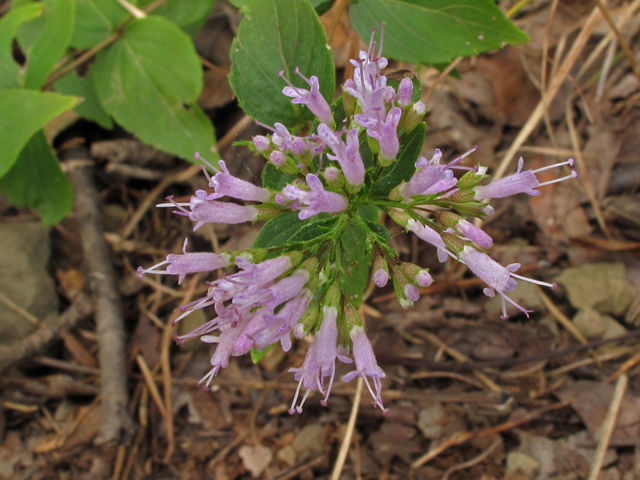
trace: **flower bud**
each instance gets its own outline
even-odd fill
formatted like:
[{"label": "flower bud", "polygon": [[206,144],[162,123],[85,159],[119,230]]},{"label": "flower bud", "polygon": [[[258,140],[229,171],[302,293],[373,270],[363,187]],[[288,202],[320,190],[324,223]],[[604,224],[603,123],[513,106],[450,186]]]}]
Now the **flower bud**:
[{"label": "flower bud", "polygon": [[456,254],[462,251],[466,245],[464,241],[458,236],[451,233],[445,232],[441,234],[442,239],[450,251],[456,253]]},{"label": "flower bud", "polygon": [[385,287],[389,279],[389,269],[387,263],[382,255],[377,255],[374,261],[373,272],[373,278],[374,284],[380,288]]},{"label": "flower bud", "polygon": [[274,150],[270,155],[269,159],[272,164],[276,167],[278,168],[282,168],[286,164],[287,158],[286,154],[278,150]]},{"label": "flower bud", "polygon": [[264,136],[260,135],[255,135],[257,136],[252,137],[253,143],[257,151],[261,153],[264,152],[269,149],[271,145],[271,141],[269,137]]},{"label": "flower bud", "polygon": [[398,106],[403,108],[411,104],[411,99],[413,91],[413,83],[411,78],[406,77],[401,80],[398,89],[398,93],[396,98]]}]

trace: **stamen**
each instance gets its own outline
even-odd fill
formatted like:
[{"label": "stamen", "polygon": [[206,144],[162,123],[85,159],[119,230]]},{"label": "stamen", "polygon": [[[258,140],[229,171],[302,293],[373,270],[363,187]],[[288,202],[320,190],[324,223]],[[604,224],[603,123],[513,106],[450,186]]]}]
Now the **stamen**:
[{"label": "stamen", "polygon": [[505,295],[501,295],[501,303],[503,315],[500,317],[502,320],[506,320],[510,317],[509,316],[506,311]]},{"label": "stamen", "polygon": [[554,164],[534,170],[533,173],[537,173],[562,166],[567,165],[570,167],[574,167],[575,159],[571,158],[567,160],[567,161],[559,163]]},{"label": "stamen", "polygon": [[[262,126],[262,127],[267,129],[273,132],[275,132],[275,130],[274,128],[256,120],[256,125]],[[284,73],[284,70],[280,72],[283,73]],[[286,79],[285,80],[286,82]]]},{"label": "stamen", "polygon": [[304,375],[300,380],[297,387],[291,406],[288,412],[291,416],[292,415],[298,410],[294,407],[297,401],[304,378]]},{"label": "stamen", "polygon": [[330,381],[324,398],[320,401],[321,405],[326,407],[328,403],[328,400],[332,386],[335,376],[335,366],[332,370],[332,373]]},{"label": "stamen", "polygon": [[194,160],[199,160],[203,162],[204,164],[212,169],[217,172],[221,171],[201,156],[199,152],[195,152],[194,156]]},{"label": "stamen", "polygon": [[[447,165],[448,168],[451,168],[461,162],[462,160],[476,151],[481,147],[477,145],[473,147],[473,148],[456,158]],[[471,170],[477,167],[455,167],[458,169],[464,169]]]},{"label": "stamen", "polygon": [[572,170],[570,175],[563,177],[550,181],[542,183],[539,184],[538,187],[544,186],[564,181],[564,180],[573,179],[578,177],[578,173],[574,170]]},{"label": "stamen", "polygon": [[149,273],[158,274],[170,274],[166,270],[162,271],[157,271],[153,270],[161,266],[169,263],[169,262],[165,260],[165,261],[159,263],[147,269],[143,269],[140,265],[137,270],[137,274],[138,278],[142,279],[143,278],[143,274]]},{"label": "stamen", "polygon": [[557,288],[557,284],[553,283],[554,284],[537,280],[522,276],[514,273],[510,273],[510,276],[520,279],[524,281],[542,286],[545,286],[553,289]]},{"label": "stamen", "polygon": [[518,304],[507,296],[501,293],[502,298],[510,303],[523,313],[528,317],[529,317],[529,313],[530,313],[534,312],[532,310],[528,310]]},{"label": "stamen", "polygon": [[301,401],[299,406],[296,407],[296,411],[298,414],[302,413],[303,409],[303,406],[307,399],[311,391],[312,390],[307,390]]},{"label": "stamen", "polygon": [[381,35],[380,40],[379,49],[377,57],[379,58],[382,57],[383,45],[384,34],[384,30],[385,22],[383,22],[379,27],[381,30]]},{"label": "stamen", "polygon": [[217,367],[212,368],[209,372],[198,381],[196,385],[201,386],[203,382],[207,381],[203,387],[203,390],[207,391],[209,390],[209,386],[213,378],[217,373],[220,367],[216,366]]},{"label": "stamen", "polygon": [[[289,79],[285,76],[285,71],[283,70],[279,72],[279,76],[292,88],[300,95],[302,95],[302,93],[300,89],[291,83]],[[296,72],[297,74],[298,67],[296,67]]]}]

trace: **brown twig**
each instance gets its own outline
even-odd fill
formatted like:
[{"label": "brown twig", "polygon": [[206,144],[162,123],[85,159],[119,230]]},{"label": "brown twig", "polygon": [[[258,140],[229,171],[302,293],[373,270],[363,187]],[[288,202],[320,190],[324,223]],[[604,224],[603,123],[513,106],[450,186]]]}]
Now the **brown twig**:
[{"label": "brown twig", "polygon": [[596,480],[599,475],[607,449],[616,421],[627,385],[628,381],[626,374],[622,374],[617,381],[612,397],[608,411],[601,427],[601,436],[596,449],[590,469],[588,480]]},{"label": "brown twig", "polygon": [[358,377],[357,381],[356,390],[351,411],[346,430],[332,473],[331,480],[339,480],[351,443],[360,404],[360,400],[362,395],[363,385],[363,381],[361,377]]},{"label": "brown twig", "polygon": [[[70,169],[68,173],[75,192],[74,212],[79,231],[95,309],[96,330],[98,336],[101,385],[102,413],[102,421],[99,434],[96,440],[97,444],[120,440],[122,433],[130,434],[133,430],[133,423],[128,410],[126,350],[126,341],[122,311],[114,266],[112,262],[110,248],[104,237],[98,194],[93,181],[94,167],[85,165]],[[89,159],[88,152],[85,147],[79,146],[65,151],[65,157],[69,159]]]},{"label": "brown twig", "polygon": [[61,333],[73,327],[76,323],[90,315],[93,310],[91,303],[86,296],[81,294],[76,298],[68,309],[64,312],[53,322],[49,325],[45,325],[40,329],[27,337],[10,345],[4,346],[0,346],[0,373],[11,365],[31,356],[41,353],[46,345],[57,338]]}]

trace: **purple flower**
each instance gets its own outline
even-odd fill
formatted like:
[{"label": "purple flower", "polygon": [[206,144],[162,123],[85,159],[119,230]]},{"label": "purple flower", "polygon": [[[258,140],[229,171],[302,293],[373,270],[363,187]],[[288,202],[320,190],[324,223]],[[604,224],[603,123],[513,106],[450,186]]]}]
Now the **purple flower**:
[{"label": "purple flower", "polygon": [[214,376],[216,376],[221,368],[226,368],[229,363],[229,357],[232,353],[235,344],[238,339],[251,320],[252,316],[247,310],[241,314],[240,320],[235,323],[232,323],[220,328],[221,333],[217,340],[218,345],[212,357],[210,362],[213,368],[197,383],[200,385],[204,383],[204,388],[208,389],[210,383]]},{"label": "purple flower", "polygon": [[399,150],[399,140],[397,134],[397,128],[402,115],[402,110],[398,107],[392,107],[384,119],[384,111],[378,111],[376,115],[368,115],[364,114],[355,116],[356,121],[362,126],[367,128],[367,135],[378,140],[380,148],[380,155],[385,160],[393,160],[396,156]]},{"label": "purple flower", "polygon": [[302,207],[298,217],[303,220],[322,212],[330,213],[334,213],[342,211],[347,207],[348,203],[345,197],[337,193],[325,191],[321,181],[315,174],[307,174],[306,179],[308,185],[312,191],[303,190],[293,185],[287,185],[283,190],[282,195],[291,200],[296,200],[307,207]]},{"label": "purple flower", "polygon": [[410,105],[412,100],[413,87],[413,83],[411,78],[406,77],[401,80],[398,89],[397,102],[399,107],[403,108]]},{"label": "purple flower", "polygon": [[574,164],[574,160],[570,159],[566,161],[535,170],[522,171],[524,159],[520,158],[518,162],[518,167],[516,173],[501,179],[492,182],[485,186],[476,186],[474,189],[475,192],[474,199],[478,200],[492,198],[502,198],[521,193],[526,193],[533,196],[537,196],[541,193],[535,189],[539,187],[563,181],[568,179],[577,177],[577,172],[571,169],[571,174],[548,182],[540,183],[536,177],[536,173],[565,165],[572,167]]},{"label": "purple flower", "polygon": [[327,124],[333,123],[333,117],[330,106],[319,91],[319,81],[316,76],[306,77],[300,72],[297,66],[293,72],[297,74],[309,84],[310,90],[301,89],[294,86],[284,75],[285,71],[281,71],[279,75],[284,79],[288,86],[283,88],[282,93],[287,96],[293,98],[292,103],[297,104],[304,104],[310,109],[313,114],[317,116],[320,121]]},{"label": "purple flower", "polygon": [[[356,326],[350,330],[350,336],[353,346],[353,353],[356,370],[347,374],[343,378],[343,382],[348,382],[357,377],[362,377],[373,399],[372,403],[374,407],[379,407],[385,415],[389,412],[384,406],[382,401],[381,392],[382,387],[381,383],[381,379],[385,377],[385,373],[378,365],[370,342],[362,326]],[[370,377],[374,387],[373,389],[367,377]]]},{"label": "purple flower", "polygon": [[253,336],[256,348],[262,350],[271,344],[280,341],[284,351],[288,351],[291,346],[291,332],[307,310],[314,295],[312,291],[305,287],[299,295],[287,302],[284,306],[277,314],[269,316],[264,322],[263,327],[256,332]]},{"label": "purple flower", "polygon": [[345,82],[344,87],[345,91],[359,100],[360,105],[363,106],[368,96],[374,91],[382,87],[386,86],[386,77],[381,75],[380,71],[387,66],[388,62],[386,58],[382,57],[383,33],[383,28],[381,28],[381,35],[380,46],[376,53],[376,43],[374,40],[374,36],[376,28],[373,28],[368,51],[359,51],[359,60],[349,60],[355,68],[352,80],[350,79]]},{"label": "purple flower", "polygon": [[[206,272],[230,266],[230,255],[226,253],[218,254],[207,252],[186,253],[186,247],[189,239],[185,239],[183,246],[183,255],[169,254],[166,258],[166,260],[146,269],[140,266],[137,270],[138,278],[142,278],[142,275],[146,273],[175,275],[179,275],[178,284],[181,284],[186,274],[200,272]],[[164,265],[168,265],[164,271],[160,270],[154,270]]]},{"label": "purple flower", "polygon": [[[301,413],[303,405],[310,392],[318,389],[324,396],[320,403],[326,407],[335,375],[335,362],[337,358],[346,363],[350,363],[351,359],[338,354],[337,341],[338,332],[336,323],[338,311],[335,306],[324,306],[323,311],[323,319],[319,330],[316,334],[313,342],[309,348],[302,366],[298,368],[293,368],[288,371],[295,373],[294,378],[299,384],[289,412],[290,414]],[[296,405],[302,384],[307,390],[298,407]],[[325,391],[325,377],[330,377],[328,384]]]},{"label": "purple flower", "polygon": [[341,136],[337,134],[328,126],[321,123],[318,127],[318,135],[326,146],[332,150],[333,154],[326,155],[329,159],[338,161],[341,167],[347,182],[354,187],[358,187],[363,184],[365,175],[365,168],[359,150],[358,132],[355,128],[347,132],[347,136],[346,143],[342,141]]},{"label": "purple flower", "polygon": [[484,248],[490,248],[493,242],[491,237],[487,233],[476,227],[468,221],[464,220],[461,220],[457,223],[456,228],[459,232],[470,240],[474,242]]},{"label": "purple flower", "polygon": [[399,191],[400,195],[404,197],[409,197],[419,195],[428,195],[443,192],[456,186],[457,181],[448,165],[441,166],[440,161],[442,157],[442,152],[437,148],[433,156],[430,161],[423,157],[419,157],[415,165],[418,169],[408,182],[401,187]]},{"label": "purple flower", "polygon": [[266,202],[271,199],[271,192],[265,188],[258,187],[251,183],[240,179],[230,174],[224,161],[220,159],[219,164],[221,170],[210,178],[205,169],[205,173],[209,180],[209,186],[215,189],[215,193],[207,196],[207,199],[211,200],[227,196],[238,199],[247,201]]},{"label": "purple flower", "polygon": [[520,264],[511,264],[506,267],[504,267],[491,258],[486,254],[482,253],[471,247],[465,246],[459,254],[460,260],[465,263],[474,274],[485,282],[489,286],[482,291],[489,297],[493,297],[496,291],[501,297],[503,314],[501,318],[507,319],[506,307],[505,300],[527,315],[532,312],[512,301],[505,293],[514,290],[517,284],[515,278],[555,289],[556,285],[526,278],[514,273],[520,268]]},{"label": "purple flower", "polygon": [[[188,203],[176,203],[169,197],[170,203],[156,205],[159,207],[177,207],[176,214],[187,216],[196,223],[192,231],[195,231],[206,223],[219,223],[236,224],[251,221],[256,221],[258,218],[259,210],[253,206],[243,206],[231,203],[209,200],[207,192],[203,190],[198,190]],[[185,208],[190,207],[190,211]]]},{"label": "purple flower", "polygon": [[448,250],[446,245],[439,234],[434,229],[410,218],[407,223],[406,227],[422,240],[436,247],[438,258],[441,263],[447,259],[447,255],[451,256],[454,258],[456,257]]}]

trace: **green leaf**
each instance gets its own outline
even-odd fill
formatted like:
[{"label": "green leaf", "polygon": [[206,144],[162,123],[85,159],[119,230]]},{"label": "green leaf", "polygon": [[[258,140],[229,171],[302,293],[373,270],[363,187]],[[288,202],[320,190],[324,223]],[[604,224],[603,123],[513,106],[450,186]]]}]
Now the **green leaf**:
[{"label": "green leaf", "polygon": [[363,40],[368,43],[372,28],[380,25],[385,21],[384,36],[384,54],[396,60],[429,64],[449,62],[459,56],[471,56],[486,51],[500,48],[507,44],[520,44],[528,41],[528,36],[514,25],[502,12],[493,0],[362,0],[357,2],[352,2],[349,11],[351,23]]},{"label": "green leaf", "polygon": [[250,14],[244,17],[240,24],[236,38],[233,42],[231,55],[232,65],[229,80],[241,106],[247,114],[269,125],[278,122],[290,127],[302,120],[314,117],[306,106],[293,105],[290,98],[281,93],[287,83],[277,75],[282,69],[295,86],[308,89],[306,82],[293,72],[296,66],[307,77],[318,76],[321,94],[330,102],[333,98],[335,87],[335,69],[331,52],[327,45],[326,35],[317,15],[308,0],[263,0],[249,4]]},{"label": "green leaf", "polygon": [[297,178],[296,175],[283,172],[270,163],[266,163],[262,172],[262,185],[264,188],[268,188],[279,191],[283,189],[288,184]]},{"label": "green leaf", "polygon": [[[182,0],[170,0],[153,10],[152,14],[164,17],[179,26],[189,34],[195,34],[200,26],[202,25],[213,8],[215,0],[192,0],[188,1]],[[138,2],[138,6],[142,8],[154,2],[156,0],[143,0]]]},{"label": "green leaf", "polygon": [[14,61],[12,53],[12,42],[17,33],[18,29],[22,24],[40,16],[44,10],[44,5],[41,3],[34,3],[11,9],[5,16],[0,19],[0,89],[5,88],[14,88],[19,86],[18,78],[19,70],[18,64]]},{"label": "green leaf", "polygon": [[378,222],[380,211],[375,205],[365,205],[359,209],[358,212],[366,221]]},{"label": "green leaf", "polygon": [[[95,122],[104,128],[109,130],[113,128],[113,123],[110,116],[104,109],[100,103],[95,90],[92,80],[89,78],[79,77],[74,71],[56,82],[53,87],[57,92],[81,97],[84,100],[76,106],[74,110],[82,117]],[[90,70],[90,76],[92,75]]]},{"label": "green leaf", "polygon": [[391,237],[391,234],[388,229],[377,221],[373,222],[373,221],[364,220],[369,229],[371,229],[373,233],[379,237],[383,242],[388,243]]},{"label": "green leaf", "polygon": [[426,124],[422,121],[410,132],[405,137],[401,142],[396,161],[391,165],[382,170],[380,177],[373,187],[373,192],[375,196],[382,197],[386,197],[391,191],[396,186],[402,181],[408,181],[415,172],[415,163],[420,154],[426,132]]},{"label": "green leaf", "polygon": [[254,243],[253,248],[266,248],[286,245],[294,241],[305,241],[314,238],[319,235],[312,235],[312,232],[318,232],[313,229],[317,226],[326,226],[326,220],[335,220],[328,214],[320,214],[316,215],[310,219],[302,220],[298,219],[298,212],[284,212],[275,218],[265,223]]},{"label": "green leaf", "polygon": [[44,127],[48,122],[65,111],[74,107],[78,101],[78,98],[49,92],[41,92],[24,89],[0,90],[0,144],[2,148],[0,152],[0,178],[4,175],[14,164],[20,152],[33,134]]},{"label": "green leaf", "polygon": [[13,166],[0,180],[0,190],[10,202],[22,207],[29,207],[37,210],[43,223],[49,225],[61,221],[72,208],[73,198],[72,185],[61,169],[58,159],[47,141],[44,131],[40,129],[29,141],[20,154],[18,159]]},{"label": "green leaf", "polygon": [[100,53],[93,67],[92,75],[97,94],[104,108],[122,126],[133,133],[141,140],[161,150],[192,160],[194,152],[199,151],[211,161],[215,161],[211,150],[215,143],[212,123],[195,103],[202,89],[202,70],[197,53],[189,37],[176,26],[164,18],[151,16],[128,23],[121,39]]},{"label": "green leaf", "polygon": [[318,214],[311,218],[308,223],[304,225],[292,236],[288,240],[284,245],[300,242],[306,242],[314,239],[324,234],[329,232],[337,221],[338,217],[333,217],[325,218],[329,215]]},{"label": "green leaf", "polygon": [[335,0],[311,0],[312,5],[316,11],[316,13],[320,16],[327,12],[332,7],[335,2]]},{"label": "green leaf", "polygon": [[[130,15],[124,7],[116,0],[77,0],[77,19],[71,42],[71,47],[87,49],[93,47],[114,33]],[[169,0],[152,11],[152,15],[163,16],[180,27],[190,35],[194,34],[206,19],[213,7],[215,0]],[[152,0],[135,1],[129,3],[143,8],[154,2]]]},{"label": "green leaf", "polygon": [[[34,41],[26,50],[27,61],[22,76],[22,83],[25,88],[39,89],[45,82],[48,76],[54,69],[56,65],[66,50],[72,36],[75,17],[75,0],[44,0],[45,12],[39,20],[43,20],[45,23]],[[24,25],[40,28],[37,22]]]},{"label": "green leaf", "polygon": [[96,45],[116,31],[117,27],[125,21],[129,16],[127,10],[116,0],[77,0],[77,17],[70,45],[76,48],[88,49]]},{"label": "green leaf", "polygon": [[365,227],[357,222],[350,222],[341,236],[339,240],[342,249],[341,256],[341,265],[342,269],[341,284],[341,289],[343,294],[354,307],[358,308],[362,302],[365,289],[367,287],[372,258],[372,253],[367,240],[368,233]]}]

